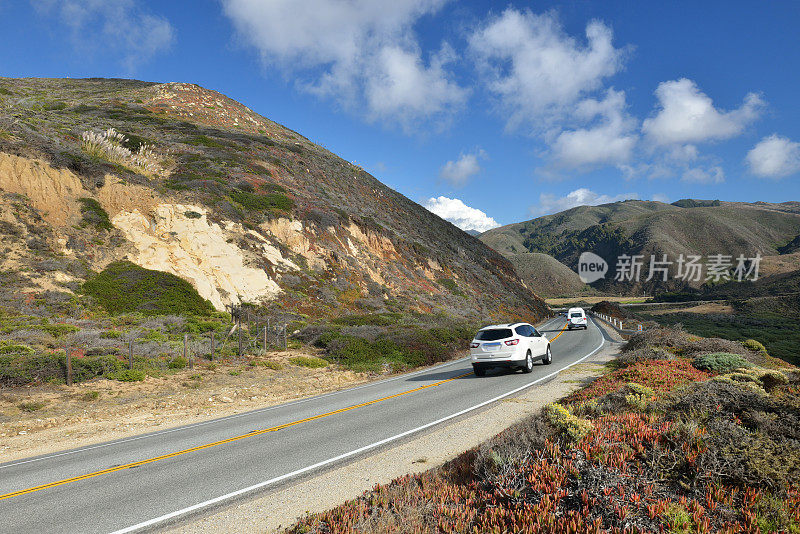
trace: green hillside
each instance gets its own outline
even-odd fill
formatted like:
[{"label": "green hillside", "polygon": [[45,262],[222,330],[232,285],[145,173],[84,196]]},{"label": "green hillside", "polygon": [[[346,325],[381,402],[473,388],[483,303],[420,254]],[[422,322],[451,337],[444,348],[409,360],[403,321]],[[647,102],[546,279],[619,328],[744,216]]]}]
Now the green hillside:
[{"label": "green hillside", "polygon": [[[629,200],[598,206],[582,206],[559,213],[494,229],[482,234],[480,240],[506,256],[530,251],[549,254],[569,267],[577,268],[577,259],[583,251],[593,251],[606,259],[613,268],[620,254],[666,255],[673,260],[681,254],[697,254],[705,257],[712,254],[753,257],[757,254],[767,256],[778,255],[800,232],[800,217],[796,203],[791,202],[783,204],[695,201],[681,201],[676,205],[652,201]],[[612,287],[609,281],[596,284],[600,287]],[[668,289],[671,284],[660,284]]]}]

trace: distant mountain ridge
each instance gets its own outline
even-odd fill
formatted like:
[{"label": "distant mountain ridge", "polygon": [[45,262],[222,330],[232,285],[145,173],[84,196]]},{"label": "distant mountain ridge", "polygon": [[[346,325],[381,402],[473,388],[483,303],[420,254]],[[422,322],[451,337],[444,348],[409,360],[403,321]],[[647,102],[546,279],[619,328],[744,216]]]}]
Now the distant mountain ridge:
[{"label": "distant mountain ridge", "polygon": [[[754,203],[716,201],[699,201],[689,199],[673,204],[654,201],[629,200],[596,206],[583,206],[524,222],[508,225],[487,231],[479,237],[487,245],[508,256],[525,252],[547,253],[574,270],[581,252],[592,251],[604,258],[613,269],[617,258],[623,254],[661,257],[665,254],[674,261],[680,255],[695,254],[705,256],[713,254],[753,257],[757,254],[766,257],[775,256],[800,234],[800,204],[792,202],[774,204],[762,202]],[[631,285],[628,289],[654,288],[671,289],[683,285],[671,279],[667,284],[656,282]],[[599,288],[624,290],[606,278],[594,285]]]}]

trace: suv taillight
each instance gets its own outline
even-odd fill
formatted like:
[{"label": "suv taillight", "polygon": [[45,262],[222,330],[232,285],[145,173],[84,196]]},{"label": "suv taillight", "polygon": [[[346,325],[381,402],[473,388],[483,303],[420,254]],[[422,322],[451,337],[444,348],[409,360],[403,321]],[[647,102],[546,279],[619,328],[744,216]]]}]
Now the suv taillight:
[{"label": "suv taillight", "polygon": [[514,339],[505,341],[506,346],[511,346],[516,345],[519,343],[519,339]]},{"label": "suv taillight", "polygon": [[480,343],[474,342],[473,341],[470,345],[470,348],[478,348],[480,345]]}]

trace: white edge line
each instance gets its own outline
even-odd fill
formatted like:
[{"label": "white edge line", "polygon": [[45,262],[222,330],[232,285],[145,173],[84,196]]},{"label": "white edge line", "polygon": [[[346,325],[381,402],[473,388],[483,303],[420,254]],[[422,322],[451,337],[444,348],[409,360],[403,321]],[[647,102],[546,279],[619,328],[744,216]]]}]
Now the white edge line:
[{"label": "white edge line", "polygon": [[[26,464],[60,457],[150,438],[181,431],[188,430],[217,423],[266,412],[332,396],[407,378],[435,370],[467,360],[469,356],[398,376],[364,384],[350,388],[334,391],[314,396],[256,409],[240,413],[191,424],[121,439],[57,453],[18,461],[0,465],[0,470]],[[542,325],[544,326],[556,319],[550,319]]]},{"label": "white edge line", "polygon": [[200,509],[205,508],[250,492],[282,481],[375,448],[452,419],[507,397],[556,375],[560,372],[580,363],[600,350],[606,342],[601,332],[601,344],[591,352],[572,363],[549,374],[501,395],[440,419],[382,440],[300,469],[200,503],[113,532],[110,534],[124,534],[134,532]]}]

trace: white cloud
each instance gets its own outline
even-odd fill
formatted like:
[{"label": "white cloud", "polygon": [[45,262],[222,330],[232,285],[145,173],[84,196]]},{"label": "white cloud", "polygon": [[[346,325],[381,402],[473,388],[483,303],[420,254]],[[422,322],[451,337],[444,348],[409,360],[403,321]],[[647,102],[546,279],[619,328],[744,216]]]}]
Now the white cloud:
[{"label": "white cloud", "polygon": [[587,128],[565,131],[559,134],[551,146],[552,155],[558,167],[575,168],[586,168],[604,164],[620,164],[630,160],[638,138],[632,131],[637,127],[637,121],[628,115],[625,110],[626,105],[624,92],[610,89],[603,100],[585,99],[578,104],[575,113],[577,118],[587,121],[592,121],[599,116],[599,122]]},{"label": "white cloud", "polygon": [[747,154],[746,161],[752,173],[757,176],[767,178],[780,178],[800,172],[800,143],[794,142],[787,138],[775,134],[764,138],[752,149]]},{"label": "white cloud", "polygon": [[724,172],[722,168],[718,166],[714,166],[709,168],[705,168],[699,167],[686,169],[683,173],[681,180],[685,182],[704,184],[718,184],[724,182]]},{"label": "white cloud", "polygon": [[450,160],[440,169],[440,177],[445,180],[456,186],[462,186],[473,176],[477,174],[482,170],[479,161],[481,159],[486,159],[487,155],[485,151],[480,148],[471,153],[462,153],[456,161]]},{"label": "white cloud", "polygon": [[553,194],[541,193],[539,204],[530,208],[531,215],[540,216],[559,212],[579,206],[592,206],[614,202],[629,199],[639,199],[638,195],[634,193],[625,193],[614,196],[599,194],[586,188],[580,188],[569,193],[563,197],[557,197]]},{"label": "white cloud", "polygon": [[436,198],[429,198],[424,205],[427,209],[442,218],[452,223],[463,230],[467,231],[472,230],[480,232],[484,232],[490,229],[500,226],[495,220],[482,211],[468,206],[459,199],[448,198],[444,196],[440,196]]},{"label": "white cloud", "polygon": [[680,80],[661,82],[655,92],[660,104],[658,112],[654,117],[645,120],[642,127],[643,132],[657,145],[693,143],[731,138],[741,133],[745,126],[757,118],[765,103],[757,94],[749,92],[740,108],[727,112],[716,109],[711,98],[701,92],[694,81],[684,78]]},{"label": "white cloud", "polygon": [[145,63],[158,53],[168,49],[175,40],[175,30],[167,19],[148,13],[142,9],[140,3],[133,0],[30,0],[40,14],[56,17],[58,23],[70,28],[73,44],[83,52],[100,52],[120,55],[122,64],[128,74],[132,74],[141,65]]},{"label": "white cloud", "polygon": [[543,130],[565,113],[568,107],[589,92],[601,88],[604,79],[621,70],[625,51],[612,46],[612,30],[600,21],[591,21],[586,28],[586,44],[566,34],[553,13],[537,15],[528,10],[520,11],[509,7],[501,15],[493,17],[470,37],[470,50],[489,79],[488,86],[500,99],[509,116],[508,126],[514,128],[529,120],[532,130]]},{"label": "white cloud", "polygon": [[376,2],[372,0],[308,0],[301,2],[290,0],[222,0],[224,12],[233,23],[243,41],[257,50],[266,64],[280,66],[288,75],[306,77],[300,86],[319,96],[332,98],[348,108],[362,110],[370,121],[385,120],[396,122],[408,131],[432,116],[444,121],[466,102],[468,91],[456,83],[445,67],[456,56],[446,43],[439,52],[425,61],[413,32],[413,26],[421,17],[435,13],[448,0],[396,0],[392,2]]},{"label": "white cloud", "polygon": [[667,195],[659,193],[652,195],[652,200],[655,201],[665,203],[670,203],[670,199]]}]

